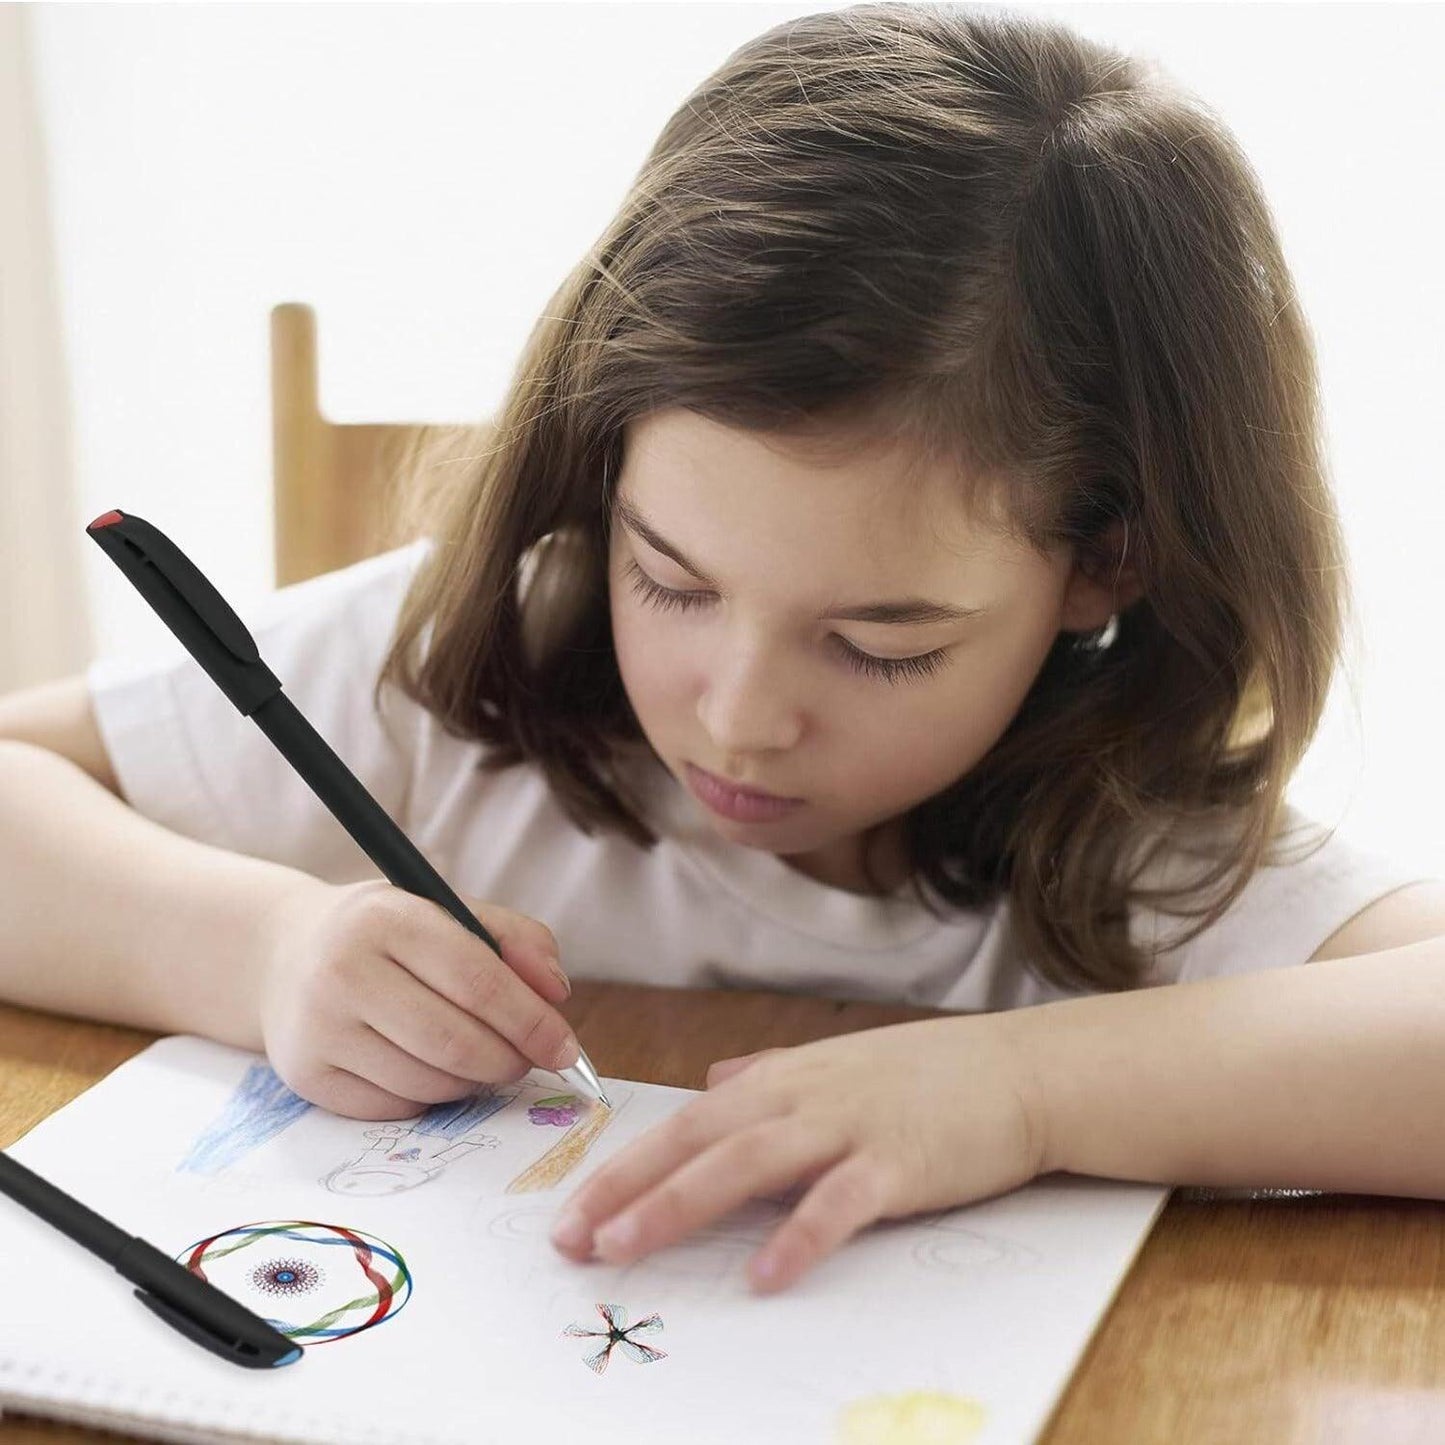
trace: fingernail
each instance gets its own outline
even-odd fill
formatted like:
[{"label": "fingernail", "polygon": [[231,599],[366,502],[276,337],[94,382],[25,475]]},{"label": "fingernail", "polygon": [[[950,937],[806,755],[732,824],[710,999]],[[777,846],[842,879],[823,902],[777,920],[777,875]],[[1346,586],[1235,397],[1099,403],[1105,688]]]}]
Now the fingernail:
[{"label": "fingernail", "polygon": [[751,1272],[755,1283],[765,1287],[771,1285],[779,1275],[780,1266],[776,1256],[764,1255],[756,1259],[752,1265]]},{"label": "fingernail", "polygon": [[564,1214],[554,1227],[551,1237],[554,1244],[564,1249],[578,1251],[588,1248],[591,1232],[586,1222],[580,1214],[573,1212]]},{"label": "fingernail", "polygon": [[556,1069],[570,1068],[578,1062],[581,1053],[580,1046],[575,1037],[569,1034],[566,1038],[557,1055]]},{"label": "fingernail", "polygon": [[612,1221],[596,1234],[594,1243],[599,1252],[606,1256],[630,1251],[636,1245],[640,1231],[640,1223],[635,1217],[626,1216]]},{"label": "fingernail", "polygon": [[571,997],[572,987],[567,976],[556,963],[552,962],[549,967],[552,974],[564,990],[564,997]]}]

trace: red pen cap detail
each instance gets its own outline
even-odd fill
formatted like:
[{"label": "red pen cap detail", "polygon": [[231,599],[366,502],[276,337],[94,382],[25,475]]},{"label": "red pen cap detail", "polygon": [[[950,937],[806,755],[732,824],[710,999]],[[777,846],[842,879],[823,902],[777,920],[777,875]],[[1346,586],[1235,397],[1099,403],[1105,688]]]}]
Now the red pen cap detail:
[{"label": "red pen cap detail", "polygon": [[96,518],[89,524],[86,530],[90,531],[120,522],[124,519],[124,514],[118,510],[112,510]]}]

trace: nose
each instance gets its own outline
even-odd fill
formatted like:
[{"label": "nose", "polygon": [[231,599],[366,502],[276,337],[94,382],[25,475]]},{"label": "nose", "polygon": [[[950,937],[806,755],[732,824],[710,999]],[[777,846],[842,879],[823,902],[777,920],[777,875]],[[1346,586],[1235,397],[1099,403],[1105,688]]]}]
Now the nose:
[{"label": "nose", "polygon": [[795,748],[803,728],[802,716],[782,660],[759,646],[739,646],[721,649],[714,662],[704,662],[697,714],[716,747],[718,757],[726,759]]}]

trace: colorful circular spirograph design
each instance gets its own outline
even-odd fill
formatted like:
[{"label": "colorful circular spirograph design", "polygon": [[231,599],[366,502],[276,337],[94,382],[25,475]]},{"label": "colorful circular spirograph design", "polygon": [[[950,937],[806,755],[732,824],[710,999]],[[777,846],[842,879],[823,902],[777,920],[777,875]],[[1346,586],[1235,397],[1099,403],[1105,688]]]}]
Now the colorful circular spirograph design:
[{"label": "colorful circular spirograph design", "polygon": [[302,1345],[325,1343],[351,1336],[394,1317],[411,1296],[412,1276],[400,1253],[378,1237],[342,1226],[308,1221],[265,1221],[242,1225],[201,1240],[175,1257],[194,1274],[213,1284],[267,1320],[276,1329]]}]

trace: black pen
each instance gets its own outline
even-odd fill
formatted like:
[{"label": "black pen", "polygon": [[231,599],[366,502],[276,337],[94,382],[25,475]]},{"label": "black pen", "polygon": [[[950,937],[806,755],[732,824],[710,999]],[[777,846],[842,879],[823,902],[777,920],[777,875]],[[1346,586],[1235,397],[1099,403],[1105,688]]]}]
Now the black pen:
[{"label": "black pen", "polygon": [[[254,639],[234,611],[184,552],[156,527],[138,517],[114,509],[98,517],[86,528],[243,716],[250,716],[393,885],[435,902],[501,957],[501,947],[283,692],[281,683],[261,659]],[[598,1076],[584,1050],[574,1065],[553,1071],[585,1095],[610,1107]]]},{"label": "black pen", "polygon": [[139,1237],[131,1236],[6,1154],[0,1150],[0,1190],[98,1256],[138,1288],[134,1292],[141,1302],[177,1331],[228,1361],[245,1367],[266,1368],[289,1364],[301,1358],[303,1349],[243,1305]]}]

